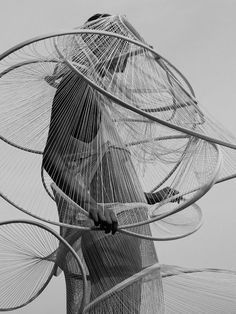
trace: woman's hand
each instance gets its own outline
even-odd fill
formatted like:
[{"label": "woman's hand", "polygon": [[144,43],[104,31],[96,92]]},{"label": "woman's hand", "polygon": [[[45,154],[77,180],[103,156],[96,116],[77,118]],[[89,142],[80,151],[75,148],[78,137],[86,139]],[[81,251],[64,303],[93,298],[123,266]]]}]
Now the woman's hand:
[{"label": "woman's hand", "polygon": [[110,233],[115,234],[118,228],[118,221],[116,216],[112,209],[111,209],[107,207],[102,207],[101,205],[97,204],[95,205],[97,206],[92,206],[89,210],[89,216],[94,222],[95,226],[100,226],[100,229],[105,230],[105,233]]}]

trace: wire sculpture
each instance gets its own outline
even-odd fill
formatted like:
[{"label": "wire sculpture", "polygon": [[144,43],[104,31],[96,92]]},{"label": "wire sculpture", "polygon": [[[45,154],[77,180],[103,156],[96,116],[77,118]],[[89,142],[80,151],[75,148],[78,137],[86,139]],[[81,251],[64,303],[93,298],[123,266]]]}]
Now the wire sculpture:
[{"label": "wire sculpture", "polygon": [[97,15],[75,30],[45,35],[23,42],[0,55],[0,104],[1,172],[0,193],[2,198],[14,207],[36,219],[60,227],[60,235],[44,224],[33,221],[9,221],[0,223],[0,310],[11,310],[24,306],[36,298],[45,288],[53,276],[64,272],[67,290],[67,313],[161,313],[221,313],[225,305],[230,313],[236,312],[236,278],[233,271],[207,269],[189,269],[159,264],[153,241],[166,241],[180,239],[197,231],[202,226],[202,211],[195,202],[208,192],[214,184],[234,178],[236,174],[236,139],[206,111],[196,98],[193,88],[179,70],[147,44],[124,16]]}]

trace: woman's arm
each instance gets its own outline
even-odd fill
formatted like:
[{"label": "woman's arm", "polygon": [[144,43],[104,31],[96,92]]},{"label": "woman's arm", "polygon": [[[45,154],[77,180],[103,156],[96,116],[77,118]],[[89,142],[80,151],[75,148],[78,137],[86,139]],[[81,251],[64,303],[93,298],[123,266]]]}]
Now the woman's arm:
[{"label": "woman's arm", "polygon": [[43,167],[48,173],[61,190],[66,194],[75,202],[86,210],[88,211],[90,217],[94,222],[94,224],[102,229],[107,233],[112,232],[113,235],[117,230],[118,226],[118,222],[116,216],[112,210],[108,208],[104,208],[93,199],[90,194],[87,188],[75,178],[71,171],[66,168],[63,160],[59,153],[54,152],[50,153],[46,151],[44,154],[43,163]]}]

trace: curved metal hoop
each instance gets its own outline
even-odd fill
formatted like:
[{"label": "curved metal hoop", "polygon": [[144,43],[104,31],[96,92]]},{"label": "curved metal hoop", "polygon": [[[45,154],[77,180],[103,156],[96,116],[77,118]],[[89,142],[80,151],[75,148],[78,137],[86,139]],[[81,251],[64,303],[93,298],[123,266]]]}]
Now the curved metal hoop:
[{"label": "curved metal hoop", "polygon": [[169,265],[161,264],[161,274],[162,278],[164,278],[181,275],[182,274],[190,274],[206,272],[219,273],[227,274],[236,276],[236,271],[228,270],[224,269],[208,268],[187,268]]},{"label": "curved metal hoop", "polygon": [[[81,276],[83,281],[83,296],[81,306],[81,310],[86,304],[86,299],[87,283],[86,274],[81,261],[76,253],[72,247],[56,232],[50,228],[40,223],[34,221],[24,220],[10,220],[8,221],[0,222],[0,229],[2,226],[11,225],[17,225],[15,224],[24,225],[30,225],[32,229],[32,227],[36,226],[38,228],[42,229],[52,235],[67,248],[75,259],[76,262],[81,272]],[[51,273],[48,277],[44,284],[36,294],[31,296],[29,300],[26,302],[17,306],[13,307],[5,308],[1,308],[2,311],[7,311],[12,310],[23,307],[31,302],[38,296],[39,296],[46,287],[51,279],[54,273],[54,268],[53,266]],[[45,256],[44,259],[50,258],[50,256]],[[19,253],[20,249],[20,245],[17,250]],[[41,245],[45,245],[44,241],[43,243],[42,241]],[[27,252],[27,255],[29,259],[29,252]],[[15,239],[16,244],[17,246],[17,239]],[[37,231],[36,229],[36,233],[37,235]],[[24,291],[21,292],[24,293]]]}]

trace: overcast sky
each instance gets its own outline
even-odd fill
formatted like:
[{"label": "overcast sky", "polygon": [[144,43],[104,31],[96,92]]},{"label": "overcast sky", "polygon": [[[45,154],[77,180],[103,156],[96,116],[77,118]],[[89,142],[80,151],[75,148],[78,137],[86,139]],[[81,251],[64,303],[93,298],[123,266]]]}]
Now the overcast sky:
[{"label": "overcast sky", "polygon": [[[131,0],[39,0],[1,0],[0,23],[0,53],[22,41],[41,34],[72,28],[83,23],[90,16],[95,13],[125,14],[134,26],[150,44],[154,46],[157,52],[164,56],[185,74],[196,91],[197,96],[209,111],[229,129],[236,135],[235,117],[236,113],[236,43],[235,39],[236,21],[236,0],[147,0],[143,1]],[[176,264],[182,266],[228,268],[236,270],[236,255],[235,250],[236,226],[236,181],[232,180],[214,187],[199,203],[204,213],[204,225],[197,233],[185,239],[167,243],[157,244],[160,263]],[[26,314],[51,313],[65,314],[64,282],[62,277],[53,281],[41,296],[29,306],[17,312]]]}]

